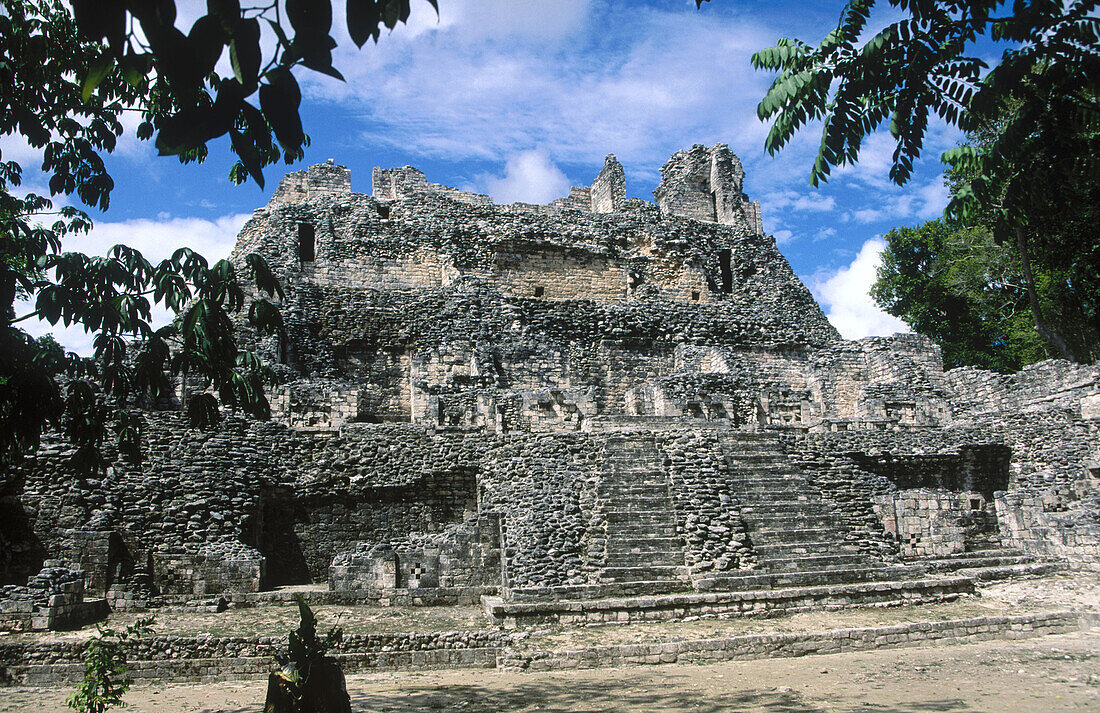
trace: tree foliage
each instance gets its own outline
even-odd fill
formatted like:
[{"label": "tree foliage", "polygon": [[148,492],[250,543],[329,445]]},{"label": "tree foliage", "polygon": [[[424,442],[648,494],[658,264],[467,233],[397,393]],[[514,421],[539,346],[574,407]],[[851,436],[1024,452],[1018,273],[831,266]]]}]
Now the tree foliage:
[{"label": "tree foliage", "polygon": [[[112,429],[121,454],[140,458],[140,419],[132,408],[142,400],[167,396],[173,374],[199,393],[186,403],[192,424],[206,427],[218,418],[221,405],[263,418],[270,410],[263,390],[272,373],[255,354],[237,348],[230,315],[239,311],[259,334],[281,334],[283,327],[276,304],[282,289],[260,256],[246,256],[243,275],[227,260],[211,263],[185,247],[155,265],[127,246],[116,246],[104,258],[63,251],[65,236],[91,228],[88,214],[69,205],[53,211],[50,198],[32,193],[17,195],[23,169],[16,161],[0,161],[0,454],[0,466],[11,462],[36,445],[47,422],[61,426],[73,443],[73,466],[84,474],[106,465],[100,450]],[[236,0],[209,0],[206,14],[180,30],[174,0],[74,0],[70,6],[58,0],[4,0],[0,14],[0,136],[17,136],[38,152],[51,195],[72,195],[89,208],[107,209],[114,184],[103,162],[123,132],[122,113],[140,111],[139,139],[154,139],[159,152],[185,162],[205,159],[209,141],[228,135],[235,158],[230,179],[263,183],[262,168],[279,159],[297,160],[307,142],[300,116],[300,92],[293,71],[299,67],[340,78],[332,63],[331,3],[293,0],[244,7]],[[410,0],[348,0],[347,21],[352,39],[360,46],[409,18]],[[81,327],[94,334],[94,359],[58,354],[57,346],[32,339],[21,327],[28,318]],[[171,325],[154,329],[151,316],[155,304],[179,314]],[[224,56],[232,74],[218,74]]]},{"label": "tree foliage", "polygon": [[[137,131],[142,138],[153,137],[161,155],[177,155],[184,161],[205,158],[208,142],[228,134],[237,160],[229,175],[239,183],[250,177],[263,186],[262,168],[282,158],[289,162],[301,158],[306,139],[299,111],[301,92],[292,70],[299,66],[340,80],[344,78],[333,64],[332,7],[331,1],[277,0],[244,7],[239,0],[207,0],[207,12],[187,28],[178,28],[175,0],[73,0],[74,17],[83,36],[104,48],[84,75],[82,94],[86,99],[98,91],[103,81],[113,76],[135,87],[146,120]],[[377,42],[383,26],[391,30],[410,16],[411,0],[347,0],[346,21],[350,37],[359,48],[370,38]],[[228,57],[232,75],[221,76],[217,70],[221,58]],[[426,0],[435,8],[438,0]]]},{"label": "tree foliage", "polygon": [[121,632],[98,626],[96,635],[89,640],[83,655],[84,677],[78,689],[67,701],[68,706],[79,713],[103,713],[112,707],[125,707],[122,698],[132,685],[132,679],[128,677],[128,664],[125,649],[126,642],[151,633],[155,621],[153,617],[139,619]]},{"label": "tree foliage", "polygon": [[928,222],[915,228],[895,228],[884,236],[886,243],[876,283],[871,287],[871,296],[885,311],[901,319],[917,332],[929,336],[943,349],[944,367],[977,366],[1002,372],[1011,372],[1050,355],[1044,343],[1034,330],[1020,273],[1019,261],[1011,250],[996,243],[987,229],[963,227],[941,219]]},{"label": "tree foliage", "polygon": [[[1070,192],[1062,201],[1033,205],[1028,220],[1042,220],[1043,230],[1035,233],[1033,241],[1050,249],[1049,254],[1037,254],[1025,271],[1024,253],[1016,241],[995,241],[994,233],[998,220],[997,210],[983,211],[964,224],[952,219],[932,221],[916,228],[896,228],[886,235],[887,246],[871,294],[884,309],[940,343],[948,366],[975,365],[1008,372],[1040,359],[1070,353],[1083,362],[1100,358],[1100,308],[1095,271],[1098,255],[1085,252],[1062,253],[1058,246],[1074,245],[1095,250],[1095,227],[1100,209],[1091,197],[1100,192],[1100,176],[1085,174],[1062,189]],[[970,133],[965,148],[980,154],[1000,140],[1004,122],[997,122]],[[971,182],[974,167],[954,167],[947,172],[947,183],[952,196]],[[1034,315],[1042,315],[1044,326],[1039,329]],[[1059,335],[1061,346],[1049,339],[1049,334]]]},{"label": "tree foliage", "polygon": [[[1053,233],[1047,230],[1049,220],[1065,215],[1082,199],[1094,203],[1096,194],[1082,196],[1081,185],[1095,189],[1100,163],[1100,22],[1093,0],[887,0],[903,18],[873,31],[871,21],[876,0],[852,0],[845,5],[837,25],[817,46],[786,38],[752,56],[754,67],[778,73],[758,107],[759,118],[772,121],[764,146],[772,154],[787,145],[795,133],[818,121],[822,124],[821,143],[809,177],[812,185],[827,179],[833,167],[857,161],[864,140],[886,125],[896,144],[889,176],[899,185],[908,181],[934,116],[972,135],[996,126],[989,142],[965,145],[945,152],[941,158],[961,177],[945,215],[961,226],[986,221],[995,240],[1012,245],[1020,261],[1023,284],[1036,329],[1059,356],[1087,361],[1094,349],[1074,349],[1072,338],[1060,332],[1044,312],[1038,284],[1040,274],[1061,271],[1064,284],[1080,295],[1100,288],[1097,272],[1100,244],[1095,231],[1078,224]],[[1006,46],[999,61],[990,67],[977,53],[980,39]]]}]

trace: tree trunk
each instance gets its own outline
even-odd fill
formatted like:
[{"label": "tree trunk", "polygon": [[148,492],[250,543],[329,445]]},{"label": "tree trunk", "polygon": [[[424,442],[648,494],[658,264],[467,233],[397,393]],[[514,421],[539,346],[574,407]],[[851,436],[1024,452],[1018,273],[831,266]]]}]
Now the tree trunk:
[{"label": "tree trunk", "polygon": [[311,666],[309,674],[305,681],[299,685],[292,684],[275,673],[270,674],[264,709],[264,713],[351,713],[350,698],[347,691],[345,678],[336,660],[328,656]]},{"label": "tree trunk", "polygon": [[1036,329],[1046,342],[1052,346],[1065,359],[1072,361],[1078,361],[1063,337],[1051,328],[1045,319],[1039,303],[1028,253],[1026,235],[1024,229],[1020,226],[1016,226],[1016,241],[1021,260],[1022,270],[1030,307],[1035,321]]}]

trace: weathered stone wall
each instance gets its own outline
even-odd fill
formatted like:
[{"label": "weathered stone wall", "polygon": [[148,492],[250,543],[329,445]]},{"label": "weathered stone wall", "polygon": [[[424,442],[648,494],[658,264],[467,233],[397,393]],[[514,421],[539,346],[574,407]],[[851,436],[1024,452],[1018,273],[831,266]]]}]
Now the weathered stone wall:
[{"label": "weathered stone wall", "polygon": [[599,213],[611,213],[621,208],[625,202],[625,177],[622,167],[617,160],[614,155],[607,155],[604,165],[591,188],[591,211]]},{"label": "weathered stone wall", "polygon": [[489,196],[465,191],[427,181],[425,175],[414,167],[406,166],[401,168],[387,169],[375,168],[372,174],[372,193],[375,198],[381,200],[395,200],[422,194],[440,195],[456,201],[477,205],[487,205],[493,202]]},{"label": "weathered stone wall", "polygon": [[1100,366],[1081,365],[1061,360],[1048,360],[1026,366],[1015,374],[1002,374],[972,367],[955,368],[945,373],[947,385],[951,395],[953,413],[956,419],[980,418],[988,413],[1032,411],[1059,408],[1069,409],[1075,416],[1096,417],[1100,414],[1082,414],[1082,399],[1088,399],[1090,404],[1100,392]]},{"label": "weathered stone wall", "polygon": [[695,145],[689,150],[675,153],[661,170],[661,182],[653,194],[664,213],[688,217],[701,221],[743,226],[757,233],[763,233],[759,203],[751,202],[742,191],[744,172],[738,158],[723,143],[710,147]]},{"label": "weathered stone wall", "polygon": [[[598,432],[545,434],[442,431],[401,424],[349,424],[338,431],[292,429],[282,425],[231,419],[209,433],[188,431],[176,413],[149,413],[143,433],[148,459],[138,466],[117,460],[103,479],[74,483],[55,474],[64,467],[60,449],[44,452],[21,468],[19,497],[35,535],[46,549],[85,561],[94,582],[120,590],[141,585],[163,594],[207,595],[224,591],[253,591],[260,586],[328,580],[334,557],[365,545],[388,544],[409,567],[420,566],[420,572],[395,570],[398,580],[445,587],[484,586],[493,570],[491,549],[500,542],[500,579],[508,587],[550,587],[598,583],[607,562],[593,538],[607,527],[605,512],[596,506],[596,487],[607,478],[607,439],[635,439],[639,453],[653,451],[653,476],[667,480],[676,523],[664,536],[682,538],[682,564],[697,573],[750,567],[754,559],[737,512],[736,494],[726,481],[722,432],[686,428],[631,434]],[[463,536],[458,525],[473,518],[477,524]],[[474,542],[483,554],[472,556]]]},{"label": "weathered stone wall", "polygon": [[1026,491],[998,492],[995,500],[997,516],[1004,542],[1027,553],[1045,557],[1052,557],[1067,561],[1077,568],[1100,571],[1100,498],[1096,493],[1096,483],[1082,483],[1075,488],[1063,487],[1050,489],[1042,492]]},{"label": "weathered stone wall", "polygon": [[[109,451],[106,474],[78,480],[64,464],[68,447],[55,435],[0,483],[0,577],[21,582],[52,555],[84,564],[90,588],[133,603],[156,594],[198,597],[315,580],[350,589],[545,590],[636,584],[650,577],[678,587],[779,561],[791,542],[753,543],[745,518],[767,537],[779,537],[768,494],[782,492],[788,513],[804,518],[800,536],[853,551],[802,553],[790,564],[841,562],[871,567],[905,556],[943,555],[974,545],[993,532],[995,492],[1037,494],[1091,483],[1099,474],[1097,368],[1047,362],[1010,377],[969,370],[942,371],[939,349],[917,334],[843,342],[759,224],[759,211],[742,193],[743,169],[726,146],[680,151],[663,169],[657,205],[625,198],[622,169],[611,155],[593,185],[549,206],[495,206],[488,198],[433,184],[412,167],[374,171],[374,198],[351,192],[348,169],[329,163],[289,175],[242,230],[232,259],[263,253],[285,284],[285,341],[242,333],[242,340],[268,357],[283,382],[271,392],[274,421],[264,424],[231,417],[207,433],[187,429],[178,410],[144,413],[143,463],[129,463]],[[1035,512],[1008,525],[1015,540],[1038,542],[1048,525]],[[737,429],[766,431],[763,445],[734,466]],[[633,520],[647,525],[659,549],[630,538]]]}]

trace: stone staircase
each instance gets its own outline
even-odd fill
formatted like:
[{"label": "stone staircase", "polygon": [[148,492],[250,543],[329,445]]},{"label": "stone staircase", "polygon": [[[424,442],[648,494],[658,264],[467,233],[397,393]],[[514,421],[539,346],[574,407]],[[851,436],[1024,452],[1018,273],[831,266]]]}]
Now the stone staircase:
[{"label": "stone staircase", "polygon": [[598,480],[592,485],[592,512],[587,539],[588,576],[583,584],[510,588],[504,596],[513,601],[543,602],[550,611],[558,607],[573,611],[581,601],[606,602],[615,597],[677,597],[689,592],[710,596],[745,596],[763,591],[813,592],[799,597],[821,597],[848,605],[871,601],[884,592],[904,592],[915,586],[931,591],[947,580],[979,581],[1017,576],[1040,576],[1054,571],[1057,566],[999,546],[994,540],[978,543],[978,549],[950,556],[885,562],[864,553],[845,539],[840,517],[784,453],[778,437],[769,433],[731,431],[721,435],[719,445],[724,466],[718,474],[749,540],[754,561],[752,568],[692,573],[685,562],[686,541],[678,526],[671,481],[657,440],[635,430],[608,434]]},{"label": "stone staircase", "polygon": [[820,494],[787,458],[775,437],[765,433],[739,432],[722,437],[730,488],[740,505],[740,512],[758,564],[756,573],[785,573],[856,569],[871,565],[871,561],[853,545],[844,540],[838,517],[822,499]]},{"label": "stone staircase", "polygon": [[682,580],[686,575],[683,538],[678,532],[662,455],[658,451],[653,439],[629,437],[609,437],[606,447],[604,470],[597,485],[597,517],[602,523],[604,550],[603,567],[596,573],[599,583],[616,583]]}]

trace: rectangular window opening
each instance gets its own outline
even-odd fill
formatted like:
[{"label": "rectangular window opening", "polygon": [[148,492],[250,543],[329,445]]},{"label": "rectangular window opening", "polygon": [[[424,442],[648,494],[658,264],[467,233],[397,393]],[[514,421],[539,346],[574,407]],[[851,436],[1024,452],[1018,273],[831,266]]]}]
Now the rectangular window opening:
[{"label": "rectangular window opening", "polygon": [[386,219],[390,218],[390,206],[387,204],[383,204],[379,203],[377,207],[378,213],[381,218]]},{"label": "rectangular window opening", "polygon": [[313,262],[315,259],[315,232],[313,226],[307,223],[298,223],[298,241],[299,257],[302,262]]},{"label": "rectangular window opening", "polygon": [[534,297],[539,298],[543,297],[545,290],[543,286],[536,286],[534,289]]},{"label": "rectangular window opening", "polygon": [[732,293],[733,280],[731,260],[731,249],[722,249],[719,253],[721,280],[721,291],[724,293]]}]

